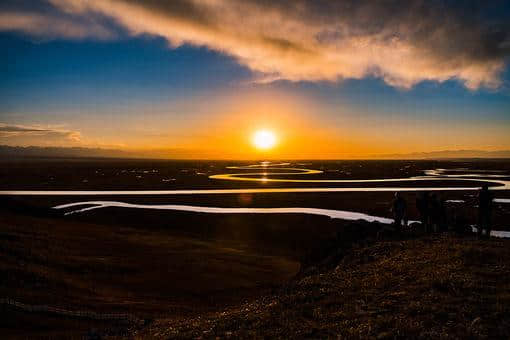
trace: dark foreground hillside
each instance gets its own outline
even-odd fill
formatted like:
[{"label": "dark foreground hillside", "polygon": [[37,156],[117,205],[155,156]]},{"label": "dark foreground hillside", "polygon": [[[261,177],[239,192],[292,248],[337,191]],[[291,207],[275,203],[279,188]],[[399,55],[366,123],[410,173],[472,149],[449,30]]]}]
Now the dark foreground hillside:
[{"label": "dark foreground hillside", "polygon": [[482,337],[510,337],[510,241],[497,239],[479,240],[448,235],[441,235],[401,241],[397,240],[381,241],[371,245],[359,246],[352,249],[335,265],[309,269],[309,273],[301,276],[270,294],[254,301],[210,315],[193,317],[178,321],[159,320],[135,334],[143,337],[180,338],[203,337],[252,337],[263,336],[287,338],[292,337],[390,338],[401,337],[433,338]]},{"label": "dark foreground hillside", "polygon": [[0,338],[113,338],[278,337],[285,338],[362,337],[510,337],[510,240],[493,239],[485,240],[448,234],[425,236],[416,225],[405,239],[396,239],[384,225],[359,221],[352,222],[299,214],[246,216],[130,212],[117,209],[103,210],[73,217],[6,201],[0,211]]}]

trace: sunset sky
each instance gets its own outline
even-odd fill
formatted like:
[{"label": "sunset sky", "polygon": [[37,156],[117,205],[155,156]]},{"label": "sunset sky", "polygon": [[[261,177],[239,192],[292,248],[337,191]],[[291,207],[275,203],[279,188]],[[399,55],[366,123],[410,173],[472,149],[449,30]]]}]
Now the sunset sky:
[{"label": "sunset sky", "polygon": [[[0,145],[71,146],[111,148],[170,158],[356,158],[398,153],[468,149],[489,150],[510,150],[510,2],[506,0],[476,1],[430,0],[388,1],[264,0],[147,0],[2,0],[0,4]],[[261,130],[272,131],[276,137],[275,147],[256,149],[252,135]]]}]

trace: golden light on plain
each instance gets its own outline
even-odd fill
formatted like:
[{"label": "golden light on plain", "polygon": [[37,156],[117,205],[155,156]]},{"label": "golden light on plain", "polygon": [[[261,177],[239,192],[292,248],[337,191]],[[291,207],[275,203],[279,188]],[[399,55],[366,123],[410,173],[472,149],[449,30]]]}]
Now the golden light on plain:
[{"label": "golden light on plain", "polygon": [[253,134],[252,138],[252,142],[254,146],[258,149],[263,150],[268,150],[272,148],[276,145],[277,141],[277,140],[276,136],[274,132],[269,130],[258,130]]}]

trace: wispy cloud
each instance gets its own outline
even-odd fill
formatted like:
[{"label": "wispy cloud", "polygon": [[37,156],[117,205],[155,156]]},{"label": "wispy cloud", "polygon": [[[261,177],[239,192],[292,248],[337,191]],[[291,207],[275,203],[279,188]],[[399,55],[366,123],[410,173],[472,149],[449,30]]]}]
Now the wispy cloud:
[{"label": "wispy cloud", "polygon": [[50,144],[48,145],[57,144],[68,144],[79,143],[81,140],[81,135],[79,131],[68,130],[57,128],[36,126],[18,125],[13,125],[0,123],[0,140],[5,143],[11,144],[10,142],[25,144],[35,143],[38,144]]},{"label": "wispy cloud", "polygon": [[78,38],[84,38],[91,37],[103,39],[109,39],[114,37],[114,33],[105,27],[98,23],[75,20],[71,18],[66,18],[59,16],[45,15],[34,13],[4,12],[0,14],[0,31],[17,31],[26,33],[38,37],[51,37]]},{"label": "wispy cloud", "polygon": [[[57,13],[43,13],[38,16],[20,7],[16,14],[0,15],[0,30],[17,29],[32,34],[52,34],[64,37],[101,36],[114,35],[104,25],[96,24],[106,16],[133,36],[147,34],[164,37],[173,47],[185,44],[206,47],[234,57],[238,62],[263,75],[261,82],[282,79],[297,81],[335,81],[347,78],[360,79],[369,76],[381,77],[388,84],[399,87],[408,88],[424,80],[439,81],[458,79],[471,89],[482,87],[497,88],[501,83],[500,76],[505,67],[505,60],[510,54],[510,31],[508,23],[491,21],[490,27],[479,13],[503,3],[499,1],[466,1],[459,5],[449,1],[433,0],[428,1],[418,0],[399,1],[395,0],[350,0],[338,1],[316,0],[175,0],[171,1],[155,0],[140,1],[130,0],[48,0]],[[64,21],[60,26],[52,24],[53,18],[46,20],[47,16],[55,16]],[[80,22],[96,23],[89,26],[72,26]]]}]

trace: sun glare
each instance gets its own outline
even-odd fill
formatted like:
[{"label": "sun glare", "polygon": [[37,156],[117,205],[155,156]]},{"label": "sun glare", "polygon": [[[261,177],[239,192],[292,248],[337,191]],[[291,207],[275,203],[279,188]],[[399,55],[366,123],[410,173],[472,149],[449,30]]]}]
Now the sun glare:
[{"label": "sun glare", "polygon": [[259,130],[254,133],[252,140],[253,144],[256,148],[263,150],[267,150],[270,149],[275,146],[277,139],[276,141],[276,136],[272,131],[266,130]]}]

